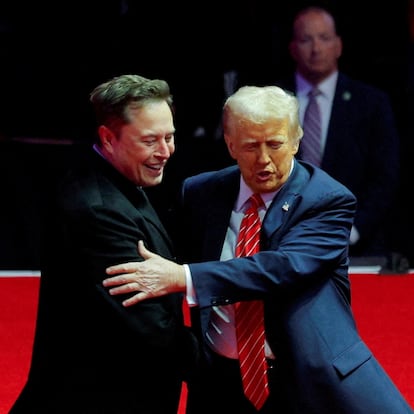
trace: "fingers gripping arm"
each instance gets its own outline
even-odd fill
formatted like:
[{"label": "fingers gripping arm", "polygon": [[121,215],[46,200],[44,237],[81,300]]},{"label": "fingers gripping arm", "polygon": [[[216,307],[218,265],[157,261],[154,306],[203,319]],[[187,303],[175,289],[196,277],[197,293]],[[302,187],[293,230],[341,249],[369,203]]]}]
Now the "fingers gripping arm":
[{"label": "fingers gripping arm", "polygon": [[123,302],[123,306],[131,306],[143,300],[161,296],[176,292],[185,292],[185,271],[183,266],[166,259],[146,249],[142,241],[138,241],[138,251],[145,261],[124,263],[107,268],[106,272],[110,277],[103,281],[103,285],[109,288],[110,295],[124,294],[134,292],[138,292]]}]

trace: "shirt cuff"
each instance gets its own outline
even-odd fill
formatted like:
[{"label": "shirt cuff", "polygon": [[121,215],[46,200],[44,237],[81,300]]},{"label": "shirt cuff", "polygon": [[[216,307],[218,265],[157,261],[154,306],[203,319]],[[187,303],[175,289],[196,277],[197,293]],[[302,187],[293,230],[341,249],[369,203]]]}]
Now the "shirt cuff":
[{"label": "shirt cuff", "polygon": [[352,226],[350,234],[350,244],[353,245],[357,243],[359,241],[360,237],[359,233],[355,226]]},{"label": "shirt cuff", "polygon": [[197,299],[191,276],[191,272],[189,266],[186,264],[184,264],[185,275],[186,279],[186,300],[189,307],[193,307],[197,305],[198,305]]}]

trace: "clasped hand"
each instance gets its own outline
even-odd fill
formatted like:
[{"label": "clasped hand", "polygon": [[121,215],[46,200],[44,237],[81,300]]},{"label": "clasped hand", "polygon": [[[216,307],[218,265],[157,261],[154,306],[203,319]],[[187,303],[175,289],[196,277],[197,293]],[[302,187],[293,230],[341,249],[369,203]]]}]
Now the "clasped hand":
[{"label": "clasped hand", "polygon": [[147,299],[165,295],[175,292],[185,291],[185,274],[184,267],[160,256],[152,252],[145,248],[143,241],[138,241],[138,252],[145,260],[141,262],[130,262],[112,266],[106,269],[107,274],[113,276],[103,280],[104,287],[110,287],[109,292],[111,295],[124,294],[132,292],[139,292],[122,302],[124,306],[130,306]]}]

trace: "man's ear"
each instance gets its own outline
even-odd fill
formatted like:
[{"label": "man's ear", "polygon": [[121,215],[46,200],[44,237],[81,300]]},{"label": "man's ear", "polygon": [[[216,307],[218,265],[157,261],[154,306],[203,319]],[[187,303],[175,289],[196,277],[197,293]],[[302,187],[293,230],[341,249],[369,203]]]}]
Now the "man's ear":
[{"label": "man's ear", "polygon": [[98,135],[101,143],[102,149],[103,147],[106,151],[111,152],[112,150],[112,141],[117,138],[115,138],[115,134],[113,133],[111,129],[104,125],[100,125],[98,129]]},{"label": "man's ear", "polygon": [[234,145],[231,139],[228,134],[224,134],[224,138],[230,155],[233,159],[236,159],[234,152]]},{"label": "man's ear", "polygon": [[336,47],[337,51],[336,56],[338,60],[341,57],[343,48],[342,38],[339,36],[337,36],[337,45]]}]

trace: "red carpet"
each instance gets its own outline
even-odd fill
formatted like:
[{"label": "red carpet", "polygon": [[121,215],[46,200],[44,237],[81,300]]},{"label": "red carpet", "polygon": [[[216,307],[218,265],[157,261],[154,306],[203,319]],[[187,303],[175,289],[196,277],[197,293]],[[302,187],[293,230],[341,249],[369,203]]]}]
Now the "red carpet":
[{"label": "red carpet", "polygon": [[361,336],[370,347],[374,354],[393,380],[412,407],[414,407],[414,274],[407,275],[351,275],[352,287],[352,305]]},{"label": "red carpet", "polygon": [[36,312],[39,277],[17,277],[15,278],[0,278],[0,334],[1,340],[0,363],[0,414],[6,414],[11,405],[17,396],[24,383],[29,366],[34,330],[34,325]]},{"label": "red carpet", "polygon": [[[352,285],[353,307],[358,326],[362,336],[410,404],[414,406],[414,275],[391,276],[379,275],[351,275]],[[0,332],[1,342],[0,363],[0,414],[7,414],[13,402],[24,384],[29,366],[35,319],[39,281],[39,277],[0,277]],[[179,414],[184,414],[186,388],[184,388]]]}]

